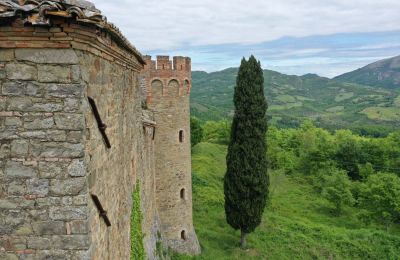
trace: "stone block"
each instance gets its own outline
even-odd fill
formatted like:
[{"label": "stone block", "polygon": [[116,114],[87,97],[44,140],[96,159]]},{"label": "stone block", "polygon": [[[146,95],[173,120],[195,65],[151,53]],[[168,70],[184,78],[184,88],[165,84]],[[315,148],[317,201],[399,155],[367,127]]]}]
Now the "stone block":
[{"label": "stone block", "polygon": [[41,50],[33,49],[15,49],[15,56],[17,60],[34,62],[37,63],[60,64],[78,64],[79,60],[74,50],[70,49],[39,49]]},{"label": "stone block", "polygon": [[38,222],[32,223],[32,227],[35,234],[38,235],[65,235],[66,231],[65,222],[61,221],[41,221],[43,222]]},{"label": "stone block", "polygon": [[86,179],[84,178],[70,178],[72,179],[60,180],[56,180],[58,179],[51,180],[50,187],[50,194],[54,196],[54,195],[59,196],[59,195],[63,196],[68,195],[78,195],[86,186]]},{"label": "stone block", "polygon": [[0,159],[2,159],[6,158],[10,156],[11,151],[10,146],[11,148],[10,144],[6,143],[2,143],[4,144],[0,144]]},{"label": "stone block", "polygon": [[80,106],[80,101],[79,99],[67,98],[64,101],[64,111],[67,112],[75,112],[79,110]]},{"label": "stone block", "polygon": [[47,140],[54,141],[66,141],[66,132],[61,130],[48,130],[46,136],[47,136]]},{"label": "stone block", "polygon": [[82,142],[83,138],[83,132],[81,131],[69,131],[67,135],[67,141],[73,143],[77,143]]},{"label": "stone block", "polygon": [[16,96],[20,96],[24,94],[26,86],[25,83],[17,81],[12,81],[10,82],[5,82],[2,86],[2,94],[5,95]]},{"label": "stone block", "polygon": [[66,221],[79,220],[83,220],[87,219],[88,214],[87,213],[87,207],[80,207],[65,206],[61,207],[54,207],[50,208],[50,218],[53,220],[62,220]]},{"label": "stone block", "polygon": [[26,194],[26,188],[25,181],[23,180],[17,180],[10,182],[8,186],[8,194],[12,196],[21,196]]},{"label": "stone block", "polygon": [[35,139],[45,139],[46,137],[46,133],[43,131],[23,131],[25,132],[20,132],[19,135],[24,138]]},{"label": "stone block", "polygon": [[49,192],[49,180],[45,179],[37,179],[33,178],[35,179],[30,179],[26,181],[27,193],[29,195],[36,195],[42,197],[47,196],[47,195]]},{"label": "stone block", "polygon": [[8,99],[8,110],[11,111],[30,111],[31,107],[32,107],[33,103],[31,99],[27,97],[14,97]]},{"label": "stone block", "polygon": [[25,89],[26,95],[30,96],[39,97],[43,96],[44,92],[42,87],[38,85],[31,82],[28,82],[26,85]]},{"label": "stone block", "polygon": [[85,125],[85,122],[83,114],[62,113],[58,113],[54,115],[55,122],[58,129],[73,130],[80,130],[84,129]]},{"label": "stone block", "polygon": [[85,234],[89,233],[89,228],[88,221],[86,220],[79,220],[77,221],[73,221],[69,223],[71,229],[71,233],[74,234]]},{"label": "stone block", "polygon": [[10,140],[17,139],[19,138],[17,134],[16,135],[16,131],[15,128],[5,128],[7,129],[2,129],[0,132],[0,140]]},{"label": "stone block", "polygon": [[21,162],[8,161],[6,164],[5,168],[5,172],[8,177],[23,178],[32,178],[36,177],[36,170],[34,167],[30,166],[26,166]]},{"label": "stone block", "polygon": [[38,80],[39,82],[50,83],[70,83],[72,82],[71,75],[71,71],[70,67],[64,66],[41,65],[40,65],[38,67]]},{"label": "stone block", "polygon": [[48,102],[44,103],[34,103],[30,109],[29,107],[29,111],[38,112],[58,112],[62,111],[63,107],[63,104],[61,103],[51,102]]},{"label": "stone block", "polygon": [[86,169],[83,161],[79,160],[73,160],[70,165],[69,164],[67,171],[68,169],[68,174],[73,177],[81,177],[86,176]]},{"label": "stone block", "polygon": [[35,66],[24,64],[10,63],[6,65],[6,74],[8,78],[8,79],[17,80],[36,80],[37,78],[38,72],[36,67]]},{"label": "stone block", "polygon": [[63,163],[55,162],[39,162],[39,174],[40,178],[58,178],[63,177],[62,171],[63,171],[64,164]]},{"label": "stone block", "polygon": [[49,96],[56,97],[63,97],[61,98],[70,97],[74,97],[76,98],[83,97],[83,94],[84,86],[79,84],[49,84],[47,87],[47,92]]},{"label": "stone block", "polygon": [[40,142],[42,143],[32,142],[32,148],[31,152],[34,157],[57,158],[81,158],[84,154],[84,145],[79,143],[80,144],[74,144],[63,142]]},{"label": "stone block", "polygon": [[25,140],[19,139],[15,140],[14,139],[11,143],[11,156],[15,156],[17,157],[22,156],[26,156],[28,153],[29,146],[29,142]]},{"label": "stone block", "polygon": [[35,249],[39,250],[48,249],[52,248],[53,245],[51,237],[45,237],[41,236],[43,237],[30,237],[27,242],[28,248],[31,249]]},{"label": "stone block", "polygon": [[[54,119],[51,117],[45,117],[47,118],[39,117],[33,117],[31,118],[26,118],[24,123],[24,127],[27,129],[31,130],[44,129],[49,129],[53,127],[54,125]],[[33,121],[28,121],[28,120],[32,120]]]},{"label": "stone block", "polygon": [[16,127],[18,127],[22,125],[22,122],[20,118],[18,117],[6,117],[5,122],[5,126]]},{"label": "stone block", "polygon": [[86,195],[79,195],[74,197],[73,198],[73,204],[77,206],[80,206],[87,205],[88,201],[88,196]]},{"label": "stone block", "polygon": [[89,249],[90,241],[90,239],[88,235],[67,235],[63,236],[54,236],[52,237],[53,243],[56,248],[63,249],[75,250],[84,249]]}]

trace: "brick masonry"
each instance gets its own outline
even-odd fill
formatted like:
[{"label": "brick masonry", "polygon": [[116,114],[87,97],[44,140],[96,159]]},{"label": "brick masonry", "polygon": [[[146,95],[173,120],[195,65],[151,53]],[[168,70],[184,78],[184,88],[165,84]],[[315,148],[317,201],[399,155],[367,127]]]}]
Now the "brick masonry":
[{"label": "brick masonry", "polygon": [[[148,259],[156,258],[155,251],[159,233],[164,244],[178,251],[195,254],[200,250],[192,222],[189,110],[190,76],[190,58],[174,57],[174,70],[168,57],[159,57],[158,69],[152,67],[150,57],[143,58],[116,28],[102,20],[90,23],[78,22],[75,17],[59,13],[51,9],[52,15],[40,18],[29,12],[0,20],[0,259],[130,259],[130,217],[132,205],[131,196],[137,181],[141,184],[144,241]],[[106,147],[92,109],[88,101],[89,96],[95,101],[101,119],[107,126],[105,131],[111,143],[111,148]],[[90,195],[97,195],[112,225],[107,227]],[[65,8],[74,3],[93,12],[99,11],[85,1],[68,0],[62,5],[56,1],[58,8]],[[144,80],[144,91],[139,81]],[[160,81],[164,89],[158,89]],[[182,130],[182,140],[178,139]]]}]

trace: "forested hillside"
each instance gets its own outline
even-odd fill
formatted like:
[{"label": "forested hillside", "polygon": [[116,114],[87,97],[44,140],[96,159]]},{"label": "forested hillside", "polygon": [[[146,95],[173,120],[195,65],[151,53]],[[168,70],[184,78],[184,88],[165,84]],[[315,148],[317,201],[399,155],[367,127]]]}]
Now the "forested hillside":
[{"label": "forested hillside", "polygon": [[346,73],[342,75],[335,77],[335,81],[336,80],[344,82],[348,82],[380,87],[390,89],[400,89],[400,56],[399,56],[379,61],[368,65],[364,67],[351,72]]},{"label": "forested hillside", "polygon": [[[264,70],[265,86],[265,92],[269,104],[268,115],[270,124],[285,127],[296,127],[305,119],[310,119],[320,126],[333,129],[348,128],[363,131],[372,129],[376,132],[390,131],[400,126],[400,90],[384,89],[350,83],[345,83],[318,76],[313,74],[309,74],[302,76],[291,76],[268,70]],[[237,68],[231,68],[222,71],[210,73],[202,72],[193,72],[193,86],[191,96],[191,114],[203,120],[230,119],[233,114],[232,96],[237,72]]]}]

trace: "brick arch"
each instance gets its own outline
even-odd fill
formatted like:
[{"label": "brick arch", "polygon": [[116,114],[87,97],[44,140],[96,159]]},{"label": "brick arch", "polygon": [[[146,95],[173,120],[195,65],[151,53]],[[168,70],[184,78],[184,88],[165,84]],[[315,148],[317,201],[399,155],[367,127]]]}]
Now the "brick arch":
[{"label": "brick arch", "polygon": [[180,83],[178,79],[174,78],[173,78],[168,81],[168,90],[169,96],[174,97],[178,97],[180,94]]},{"label": "brick arch", "polygon": [[152,97],[162,97],[163,95],[164,89],[164,85],[161,79],[157,78],[156,78],[151,81],[151,91]]},{"label": "brick arch", "polygon": [[185,92],[185,94],[190,94],[191,87],[191,83],[189,79],[185,78],[184,81],[183,87]]}]

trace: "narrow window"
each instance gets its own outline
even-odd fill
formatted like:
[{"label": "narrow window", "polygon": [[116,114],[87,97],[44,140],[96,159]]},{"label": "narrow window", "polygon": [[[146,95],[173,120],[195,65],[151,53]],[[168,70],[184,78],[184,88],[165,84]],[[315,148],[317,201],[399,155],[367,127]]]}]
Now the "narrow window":
[{"label": "narrow window", "polygon": [[184,230],[182,230],[181,233],[181,238],[182,240],[186,240],[186,234]]},{"label": "narrow window", "polygon": [[179,133],[179,141],[181,144],[184,140],[184,134],[183,130],[180,130]]},{"label": "narrow window", "polygon": [[183,187],[180,192],[180,198],[184,200],[186,199],[185,196],[185,190]]}]

